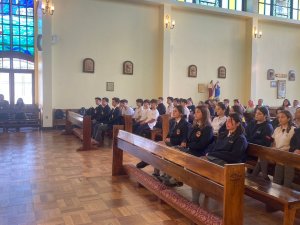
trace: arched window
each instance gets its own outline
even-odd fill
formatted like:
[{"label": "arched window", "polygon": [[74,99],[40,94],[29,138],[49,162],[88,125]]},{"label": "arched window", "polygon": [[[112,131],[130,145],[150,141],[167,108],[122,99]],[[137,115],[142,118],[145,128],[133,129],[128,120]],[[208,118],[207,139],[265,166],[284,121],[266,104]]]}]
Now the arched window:
[{"label": "arched window", "polygon": [[228,9],[240,11],[244,10],[243,0],[179,0],[177,1],[184,2],[193,3],[202,5],[206,5],[215,7],[219,7]]},{"label": "arched window", "polygon": [[260,14],[279,17],[291,19],[300,20],[299,9],[300,4],[300,0],[259,0],[259,14]]},{"label": "arched window", "polygon": [[12,104],[16,103],[17,98],[23,98],[25,104],[33,104],[34,100],[34,55],[35,51],[34,44],[34,35],[35,31],[34,22],[34,0],[1,0],[0,3],[0,94],[4,94],[6,99]]}]

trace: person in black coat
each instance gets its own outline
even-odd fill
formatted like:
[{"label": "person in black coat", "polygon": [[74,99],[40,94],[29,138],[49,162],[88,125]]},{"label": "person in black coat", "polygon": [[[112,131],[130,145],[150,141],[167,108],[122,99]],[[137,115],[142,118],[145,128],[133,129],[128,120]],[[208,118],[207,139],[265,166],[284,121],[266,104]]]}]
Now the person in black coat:
[{"label": "person in black coat", "polygon": [[268,109],[265,107],[258,107],[256,111],[255,116],[255,120],[249,123],[246,128],[246,136],[247,140],[251,143],[268,147],[270,147],[272,142],[273,127],[272,126],[268,121],[269,113]]},{"label": "person in black coat", "polygon": [[96,106],[95,113],[95,120],[99,123],[108,123],[108,121],[111,109],[110,108],[108,104],[109,100],[109,99],[105,97],[103,98],[102,99],[102,103],[97,108]]},{"label": "person in black coat", "polygon": [[194,120],[193,125],[189,130],[187,142],[186,147],[186,149],[181,149],[181,150],[198,157],[201,156],[205,155],[205,150],[209,144],[213,141],[213,130],[211,124],[210,113],[206,105],[200,105],[202,106],[197,106],[195,110],[195,116]]},{"label": "person in black coat", "polygon": [[184,115],[184,111],[182,105],[178,105],[174,107],[173,112],[173,118],[170,120],[169,125],[169,131],[167,136],[165,142],[168,146],[185,146],[187,141],[188,130],[189,124],[183,117]]},{"label": "person in black coat", "polygon": [[240,163],[245,161],[246,157],[246,151],[248,143],[244,134],[244,129],[242,125],[242,120],[239,114],[235,113],[230,113],[226,123],[227,132],[222,135],[218,136],[217,140],[213,143],[206,149],[207,153],[207,158],[211,161],[222,166],[227,163]]},{"label": "person in black coat", "polygon": [[164,98],[160,97],[158,99],[157,111],[158,109],[159,115],[163,115],[166,114],[166,108],[164,104],[163,103],[163,99]]}]

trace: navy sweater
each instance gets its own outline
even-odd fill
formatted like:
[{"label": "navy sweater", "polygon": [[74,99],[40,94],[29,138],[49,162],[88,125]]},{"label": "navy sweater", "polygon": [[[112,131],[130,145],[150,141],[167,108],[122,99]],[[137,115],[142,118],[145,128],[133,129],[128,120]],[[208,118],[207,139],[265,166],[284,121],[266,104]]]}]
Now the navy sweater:
[{"label": "navy sweater", "polygon": [[299,151],[300,149],[300,128],[297,128],[294,130],[295,132],[292,138],[291,137],[290,146],[290,150],[288,151],[293,152],[298,149]]},{"label": "navy sweater", "polygon": [[233,134],[229,136],[225,135],[219,136],[217,140],[208,147],[207,151],[209,156],[213,156],[217,158],[221,159],[227,162],[228,163],[240,163],[245,161],[246,157],[246,151],[248,144],[247,140],[243,134],[237,135],[239,134]]},{"label": "navy sweater", "polygon": [[194,126],[190,128],[188,138],[187,146],[189,149],[189,153],[196,156],[201,156],[205,155],[205,150],[210,143],[212,142],[213,138],[213,130],[211,126],[206,126],[203,128],[202,128],[198,126]]},{"label": "navy sweater", "polygon": [[185,119],[181,119],[177,125],[175,119],[171,119],[169,123],[169,132],[167,136],[167,138],[170,138],[170,142],[172,146],[181,145],[182,142],[186,142],[187,140],[188,130],[189,124]]},{"label": "navy sweater", "polygon": [[272,126],[269,122],[266,121],[258,125],[256,121],[253,121],[249,123],[246,128],[246,137],[248,141],[248,142],[264,146],[269,147],[271,147],[270,146],[272,142],[273,127]]}]

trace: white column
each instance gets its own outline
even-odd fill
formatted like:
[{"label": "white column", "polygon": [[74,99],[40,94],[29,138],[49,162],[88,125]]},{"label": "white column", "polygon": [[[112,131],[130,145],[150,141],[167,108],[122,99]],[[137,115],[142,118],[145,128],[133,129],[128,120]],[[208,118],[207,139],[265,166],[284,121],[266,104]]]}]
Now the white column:
[{"label": "white column", "polygon": [[164,4],[162,8],[161,19],[162,28],[163,32],[163,54],[162,58],[163,66],[162,64],[163,70],[163,74],[162,72],[163,80],[162,78],[163,85],[162,83],[163,95],[164,99],[166,99],[170,94],[170,78],[171,58],[171,34],[172,30],[168,29],[166,29],[165,24],[166,17],[167,15],[171,17],[172,19],[172,10],[170,5]]},{"label": "white column", "polygon": [[254,30],[255,26],[258,30],[258,22],[257,18],[252,18],[251,25],[251,42],[252,46],[251,51],[251,93],[250,97],[255,101],[257,101],[259,97],[260,96],[257,96],[257,81],[258,71],[257,73],[258,67],[257,57],[258,51],[258,43],[259,39],[254,38]]}]

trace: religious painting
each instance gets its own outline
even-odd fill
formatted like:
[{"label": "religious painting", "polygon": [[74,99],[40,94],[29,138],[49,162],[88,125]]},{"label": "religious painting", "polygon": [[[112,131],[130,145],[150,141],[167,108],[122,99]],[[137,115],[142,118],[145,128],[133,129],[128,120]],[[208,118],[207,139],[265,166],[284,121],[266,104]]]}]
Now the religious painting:
[{"label": "religious painting", "polygon": [[285,99],[286,97],[286,81],[284,80],[278,80],[277,83],[277,99]]},{"label": "religious painting", "polygon": [[114,91],[114,82],[106,82],[106,91]]},{"label": "religious painting", "polygon": [[94,73],[95,65],[95,63],[93,59],[89,58],[85,58],[83,61],[83,72],[86,73]]},{"label": "religious painting", "polygon": [[274,69],[268,69],[267,72],[267,80],[275,80],[275,73]]},{"label": "religious painting", "polygon": [[290,70],[288,74],[288,80],[291,81],[295,81],[296,72],[294,70]]},{"label": "religious painting", "polygon": [[193,78],[197,77],[197,66],[195,65],[190,65],[188,68],[188,77],[195,77]]},{"label": "religious painting", "polygon": [[129,75],[133,75],[133,63],[130,61],[125,61],[123,64],[123,74]]},{"label": "religious painting", "polygon": [[226,77],[226,67],[224,66],[220,66],[218,69],[218,78],[220,78],[225,79]]},{"label": "religious painting", "polygon": [[205,93],[206,89],[206,85],[204,84],[198,84],[198,93]]}]

